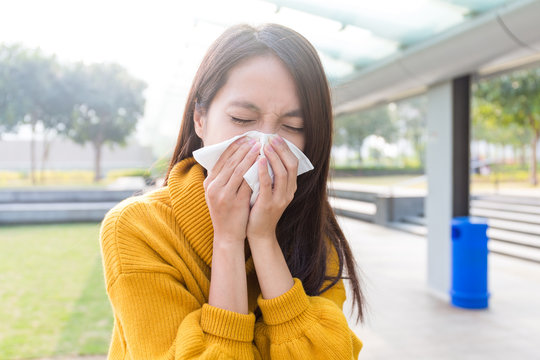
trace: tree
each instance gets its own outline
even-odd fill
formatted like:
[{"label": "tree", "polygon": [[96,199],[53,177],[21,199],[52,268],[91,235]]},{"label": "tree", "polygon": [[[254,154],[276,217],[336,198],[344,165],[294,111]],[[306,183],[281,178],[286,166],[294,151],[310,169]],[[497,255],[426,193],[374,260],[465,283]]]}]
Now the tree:
[{"label": "tree", "polygon": [[11,79],[11,74],[13,70],[12,57],[17,47],[14,46],[10,47],[3,45],[0,48],[0,141],[3,134],[16,130],[17,127],[22,119],[20,115],[21,111],[17,106],[20,105],[13,100],[14,95],[13,82]]},{"label": "tree", "polygon": [[525,143],[530,141],[530,132],[519,123],[514,120],[514,114],[505,114],[503,109],[500,104],[488,101],[481,97],[477,96],[477,86],[473,86],[472,113],[472,128],[474,140],[483,140],[492,144],[498,144],[503,146],[510,145],[514,150],[519,149],[524,156],[523,147]]},{"label": "tree", "polygon": [[143,114],[145,101],[143,95],[146,84],[139,80],[132,78],[124,68],[117,64],[96,64],[86,65],[79,63],[72,67],[66,80],[67,86],[73,95],[73,104],[72,121],[66,130],[65,134],[75,142],[82,145],[89,143],[93,146],[95,156],[94,167],[94,180],[98,181],[101,177],[101,153],[104,144],[116,144],[125,145],[126,138],[135,130],[137,122]]},{"label": "tree", "polygon": [[366,137],[370,135],[377,135],[382,137],[388,142],[394,141],[397,135],[397,127],[389,113],[387,104],[371,109],[360,112],[350,113],[337,116],[335,121],[334,140],[334,144],[338,146],[345,145],[359,152],[360,154],[360,149]]},{"label": "tree", "polygon": [[399,121],[402,125],[401,136],[407,140],[411,144],[420,165],[423,167],[425,163],[426,131],[427,112],[427,96],[417,96],[403,100],[396,103],[396,113]]},{"label": "tree", "polygon": [[[53,130],[66,122],[69,117],[70,109],[68,93],[63,85],[62,74],[62,69],[56,60],[54,56],[46,56],[38,49],[29,50],[17,45],[3,46],[0,50],[0,64],[1,70],[0,89],[0,130],[10,131],[22,124],[27,124],[31,127],[30,156],[30,175],[33,185],[36,181],[35,176],[36,165],[35,142],[36,128],[41,122],[46,132]],[[45,160],[49,146],[45,146],[44,158]]]},{"label": "tree", "polygon": [[500,77],[479,82],[477,88],[476,95],[486,101],[494,104],[499,107],[502,111],[500,118],[500,124],[507,127],[512,123],[514,127],[526,129],[530,139],[531,152],[529,172],[530,182],[533,185],[537,185],[537,148],[540,137],[540,68],[530,70],[520,70],[506,74]]}]

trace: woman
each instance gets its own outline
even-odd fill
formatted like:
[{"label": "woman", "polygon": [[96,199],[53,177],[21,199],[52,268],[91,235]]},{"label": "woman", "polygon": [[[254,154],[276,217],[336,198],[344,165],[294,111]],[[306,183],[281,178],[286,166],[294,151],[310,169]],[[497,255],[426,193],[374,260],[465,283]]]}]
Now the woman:
[{"label": "woman", "polygon": [[[268,23],[258,28],[240,25],[229,28],[211,46],[198,69],[187,102],[181,128],[164,187],[150,193],[125,200],[108,213],[102,224],[101,241],[107,290],[115,315],[113,335],[109,352],[109,359],[356,359],[363,344],[348,327],[342,308],[345,297],[343,270],[345,265],[361,320],[363,301],[351,252],[328,202],[326,190],[332,134],[332,114],[328,84],[315,49],[299,34],[283,26]],[[260,144],[241,138],[231,144],[208,173],[191,157],[194,150],[223,141],[251,130],[275,135],[259,161]],[[251,190],[241,176],[258,160],[260,193],[252,208],[249,204]],[[282,138],[292,141],[310,160],[316,169],[296,177],[298,162]],[[267,171],[266,160],[271,165],[275,176],[273,185]]]}]

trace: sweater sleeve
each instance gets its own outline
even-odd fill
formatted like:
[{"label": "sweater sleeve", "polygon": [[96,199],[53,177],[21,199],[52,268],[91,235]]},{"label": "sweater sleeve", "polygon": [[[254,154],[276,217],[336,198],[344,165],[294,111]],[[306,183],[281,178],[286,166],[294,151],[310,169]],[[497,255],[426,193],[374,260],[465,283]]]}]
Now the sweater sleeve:
[{"label": "sweater sleeve", "polygon": [[[294,278],[294,285],[289,291],[273,299],[263,299],[260,294],[257,300],[263,316],[255,325],[255,343],[261,354],[263,359],[327,359],[346,360],[357,359],[363,344],[349,327],[347,320],[342,310],[346,296],[343,279],[319,296],[307,296],[302,283],[298,278]],[[329,267],[335,270],[336,258],[335,251],[329,258]]]},{"label": "sweater sleeve", "polygon": [[212,306],[206,303],[201,306],[181,284],[167,274],[155,273],[132,273],[130,274],[121,274],[109,290],[109,296],[119,327],[122,331],[123,351],[109,354],[110,359],[255,359],[253,340],[255,317],[253,313],[247,315],[233,312]]},{"label": "sweater sleeve", "polygon": [[138,241],[139,233],[124,226],[126,213],[121,206],[107,214],[103,222],[100,236],[107,293],[114,312],[114,326],[108,359],[137,359],[261,359],[253,343],[255,317],[254,313],[242,314],[215,307],[203,302],[187,289],[177,273],[166,267],[147,266],[148,257]]}]

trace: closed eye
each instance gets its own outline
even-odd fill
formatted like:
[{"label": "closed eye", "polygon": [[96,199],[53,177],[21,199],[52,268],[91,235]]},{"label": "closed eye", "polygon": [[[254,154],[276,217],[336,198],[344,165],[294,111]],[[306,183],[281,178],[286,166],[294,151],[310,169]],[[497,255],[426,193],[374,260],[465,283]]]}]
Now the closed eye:
[{"label": "closed eye", "polygon": [[287,125],[283,125],[289,130],[295,132],[303,132],[304,128],[298,128]]},{"label": "closed eye", "polygon": [[243,119],[232,117],[231,116],[231,120],[234,122],[240,123],[242,124],[246,124],[254,121],[256,120]]},{"label": "closed eye", "polygon": [[[246,125],[255,121],[255,120],[246,119],[242,119],[234,117],[231,116],[231,120],[234,122],[244,125]],[[304,128],[299,128],[287,125],[283,125],[287,130],[293,132],[300,133],[304,131]]]}]

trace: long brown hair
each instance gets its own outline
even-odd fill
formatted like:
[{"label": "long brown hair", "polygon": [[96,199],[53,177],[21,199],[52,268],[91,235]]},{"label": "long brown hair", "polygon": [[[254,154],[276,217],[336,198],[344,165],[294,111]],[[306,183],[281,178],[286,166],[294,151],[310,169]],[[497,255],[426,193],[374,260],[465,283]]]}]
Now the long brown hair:
[{"label": "long brown hair", "polygon": [[[349,279],[353,293],[353,303],[358,311],[358,319],[363,321],[364,315],[363,309],[364,301],[353,255],[328,200],[327,188],[333,128],[333,120],[329,86],[322,65],[315,49],[303,36],[288,28],[277,24],[264,24],[257,28],[247,25],[238,25],[228,28],[209,48],[196,74],[188,97],[176,146],[165,180],[165,184],[174,165],[184,159],[192,156],[193,151],[202,147],[202,142],[195,132],[193,117],[195,111],[207,111],[216,93],[226,82],[229,71],[241,61],[256,56],[272,54],[283,62],[294,78],[304,120],[305,143],[303,151],[313,164],[315,169],[297,177],[297,190],[293,200],[284,212],[277,226],[276,235],[292,275],[300,279],[307,294],[312,296],[319,295],[334,285],[342,278]],[[338,254],[339,270],[337,276],[326,276],[327,250],[326,237],[332,242]],[[348,277],[343,276],[344,264]],[[323,290],[324,280],[330,281]]]}]

